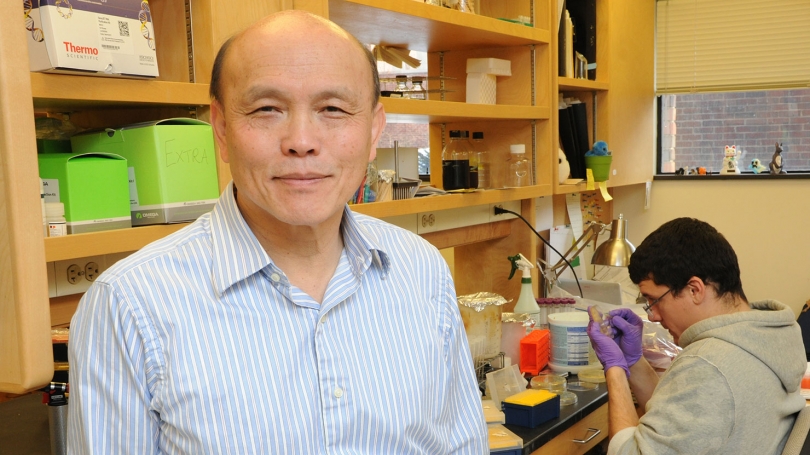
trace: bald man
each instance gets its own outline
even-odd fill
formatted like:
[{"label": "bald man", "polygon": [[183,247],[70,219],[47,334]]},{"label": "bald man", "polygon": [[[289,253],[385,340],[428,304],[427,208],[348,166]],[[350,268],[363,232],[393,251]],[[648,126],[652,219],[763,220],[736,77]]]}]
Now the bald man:
[{"label": "bald man", "polygon": [[346,203],[360,184],[385,124],[375,60],[356,39],[329,21],[300,11],[273,14],[224,43],[216,59],[211,80],[211,120],[218,149],[234,176],[213,210],[179,232],[148,246],[106,271],[84,296],[70,326],[71,393],[68,452],[79,454],[159,453],[306,454],[338,453],[431,454],[488,454],[486,430],[477,385],[450,273],[440,254],[420,237],[375,219],[350,212]]}]

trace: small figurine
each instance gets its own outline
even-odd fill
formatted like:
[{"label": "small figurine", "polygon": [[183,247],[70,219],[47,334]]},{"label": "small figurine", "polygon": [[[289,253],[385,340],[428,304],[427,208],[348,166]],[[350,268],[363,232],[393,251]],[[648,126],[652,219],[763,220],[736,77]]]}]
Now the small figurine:
[{"label": "small figurine", "polygon": [[689,170],[689,175],[698,175],[699,173],[699,172],[698,168],[693,168]]},{"label": "small figurine", "polygon": [[777,142],[775,145],[775,151],[769,166],[770,168],[770,172],[772,175],[785,174],[787,173],[783,168],[783,162],[781,154],[783,150],[782,149],[781,144]]},{"label": "small figurine", "polygon": [[558,173],[559,183],[562,184],[567,180],[570,174],[570,166],[562,149],[558,149]]},{"label": "small figurine", "polygon": [[769,169],[762,165],[759,159],[753,159],[749,168],[754,174],[757,174],[762,173],[768,170]]},{"label": "small figurine", "polygon": [[585,156],[606,156],[610,154],[606,142],[602,141],[598,141],[594,143],[592,150],[586,152]]},{"label": "small figurine", "polygon": [[724,158],[720,174],[740,174],[741,172],[737,165],[736,158],[738,154],[737,152],[736,145],[726,146],[725,145]]},{"label": "small figurine", "polygon": [[678,175],[687,175],[689,171],[688,165],[684,167],[682,167],[677,170],[676,170],[675,174]]},{"label": "small figurine", "polygon": [[707,171],[706,168],[701,166],[697,168],[697,174],[700,175],[707,175]]}]

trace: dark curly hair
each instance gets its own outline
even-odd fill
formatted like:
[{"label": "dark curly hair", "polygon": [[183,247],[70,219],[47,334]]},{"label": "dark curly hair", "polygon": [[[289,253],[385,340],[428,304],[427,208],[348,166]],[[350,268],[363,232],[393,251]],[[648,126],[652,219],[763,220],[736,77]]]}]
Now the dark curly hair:
[{"label": "dark curly hair", "polygon": [[645,239],[631,256],[629,267],[629,274],[632,281],[637,284],[643,280],[650,279],[655,283],[671,288],[674,295],[678,295],[687,284],[691,277],[696,276],[715,289],[718,297],[738,296],[747,302],[742,286],[738,261],[736,254],[724,236],[708,223],[696,219],[683,217],[675,219],[662,225]]}]

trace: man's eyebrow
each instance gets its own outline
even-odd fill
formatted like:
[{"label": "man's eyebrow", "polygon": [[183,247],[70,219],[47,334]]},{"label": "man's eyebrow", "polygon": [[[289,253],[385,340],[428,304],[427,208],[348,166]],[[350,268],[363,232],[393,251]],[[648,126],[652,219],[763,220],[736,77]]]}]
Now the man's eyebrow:
[{"label": "man's eyebrow", "polygon": [[[289,98],[285,91],[273,87],[263,86],[253,86],[244,92],[242,99],[249,102],[264,98],[277,99],[285,100]],[[329,88],[316,93],[312,96],[312,100],[318,102],[333,99],[345,101],[351,103],[359,103],[361,97],[351,90],[339,88]]]}]

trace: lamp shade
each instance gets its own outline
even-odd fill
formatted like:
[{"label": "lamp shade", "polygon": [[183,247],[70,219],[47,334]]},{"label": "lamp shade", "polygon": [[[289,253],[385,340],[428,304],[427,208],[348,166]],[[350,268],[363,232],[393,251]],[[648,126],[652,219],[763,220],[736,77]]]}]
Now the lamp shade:
[{"label": "lamp shade", "polygon": [[635,246],[626,239],[626,220],[623,219],[623,215],[620,214],[618,219],[613,220],[609,239],[598,246],[593,255],[591,263],[595,265],[602,265],[620,267],[625,267],[629,265],[631,255],[635,250]]}]

